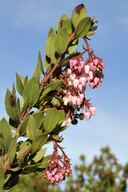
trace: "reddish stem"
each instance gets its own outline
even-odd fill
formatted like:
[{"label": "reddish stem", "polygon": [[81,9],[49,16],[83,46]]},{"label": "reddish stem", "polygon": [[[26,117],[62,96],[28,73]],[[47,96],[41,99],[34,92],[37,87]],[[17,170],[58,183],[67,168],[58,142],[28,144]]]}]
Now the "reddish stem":
[{"label": "reddish stem", "polygon": [[86,37],[84,39],[85,44],[87,49],[86,49],[88,53],[89,60],[91,60],[91,55],[90,54],[94,51],[91,49]]},{"label": "reddish stem", "polygon": [[59,57],[56,63],[52,69],[45,77],[42,81],[41,84],[42,86],[44,83],[48,83],[47,82],[52,75],[54,71],[55,71],[59,64],[61,60],[61,57]]}]

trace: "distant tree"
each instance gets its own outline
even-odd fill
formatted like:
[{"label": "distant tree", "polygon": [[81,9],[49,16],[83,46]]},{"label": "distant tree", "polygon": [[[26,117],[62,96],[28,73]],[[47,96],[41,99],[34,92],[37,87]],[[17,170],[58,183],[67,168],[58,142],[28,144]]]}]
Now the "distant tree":
[{"label": "distant tree", "polygon": [[100,155],[94,157],[92,161],[88,164],[84,155],[80,155],[80,164],[77,164],[74,168],[74,176],[70,177],[67,181],[63,190],[58,186],[53,185],[49,184],[46,180],[42,180],[42,175],[30,174],[32,175],[26,176],[22,176],[20,180],[20,184],[19,184],[15,187],[12,189],[8,191],[11,192],[126,192],[126,183],[128,176],[128,163],[125,165],[120,164],[114,154],[110,151],[109,147],[105,147],[101,149],[101,151]]},{"label": "distant tree", "polygon": [[101,153],[99,156],[95,156],[92,161],[91,163],[87,164],[85,156],[83,155],[82,154],[80,158],[81,162],[80,164],[75,166],[75,177],[70,178],[66,186],[66,190],[64,191],[72,192],[81,191],[86,192],[84,191],[95,192],[125,192],[126,188],[126,183],[128,176],[128,163],[124,166],[120,164],[114,154],[110,151],[109,147],[106,147],[101,149]]}]

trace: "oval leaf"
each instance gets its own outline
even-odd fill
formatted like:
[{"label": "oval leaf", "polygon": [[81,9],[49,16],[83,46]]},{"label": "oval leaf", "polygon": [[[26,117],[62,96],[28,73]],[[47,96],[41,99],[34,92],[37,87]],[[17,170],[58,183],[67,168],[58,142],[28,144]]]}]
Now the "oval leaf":
[{"label": "oval leaf", "polygon": [[35,105],[38,99],[39,95],[39,90],[40,92],[39,88],[39,84],[36,78],[34,77],[30,79],[27,83],[25,87],[23,92],[24,104],[23,108],[26,108],[28,106],[30,108]]},{"label": "oval leaf", "polygon": [[77,37],[82,38],[87,35],[88,32],[91,25],[91,18],[89,17],[85,17],[87,18],[82,19],[78,25],[75,31],[75,36],[74,34],[75,38]]},{"label": "oval leaf", "polygon": [[32,142],[31,151],[33,153],[38,152],[43,146],[46,142],[47,140],[47,135],[45,135],[43,134],[39,136],[35,138],[36,139]]},{"label": "oval leaf", "polygon": [[43,124],[45,132],[48,133],[52,132],[56,127],[58,123],[59,123],[65,119],[65,114],[63,110],[58,110],[55,108],[50,109],[48,112],[47,112],[45,117],[43,121]]},{"label": "oval leaf", "polygon": [[15,95],[12,94],[8,88],[6,93],[5,100],[5,105],[6,111],[10,118],[11,116],[11,119],[16,120],[18,120],[19,114],[19,105],[17,101],[16,102],[16,98]]},{"label": "oval leaf", "polygon": [[10,146],[12,139],[11,128],[7,121],[5,121],[7,120],[3,118],[0,122],[0,149],[5,150],[7,153],[9,146],[10,148]]},{"label": "oval leaf", "polygon": [[64,28],[62,28],[62,30],[61,28],[57,34],[55,46],[56,52],[61,55],[62,54],[65,52],[68,46],[69,42],[69,35],[66,29]]},{"label": "oval leaf", "polygon": [[16,155],[16,148],[17,144],[16,141],[13,141],[10,146],[8,151],[8,155],[10,163],[13,163],[14,159]]}]

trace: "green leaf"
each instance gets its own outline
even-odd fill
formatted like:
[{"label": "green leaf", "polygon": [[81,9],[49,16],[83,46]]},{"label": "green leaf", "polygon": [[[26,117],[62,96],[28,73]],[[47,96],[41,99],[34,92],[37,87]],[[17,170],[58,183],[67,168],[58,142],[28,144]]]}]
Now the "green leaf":
[{"label": "green leaf", "polygon": [[72,25],[71,20],[69,20],[68,16],[64,14],[61,18],[56,24],[56,31],[58,32],[60,29],[65,28],[66,31],[70,34],[72,31]]},{"label": "green leaf", "polygon": [[43,124],[44,112],[40,111],[36,111],[38,112],[33,113],[33,116],[35,120],[36,126],[36,130],[42,130],[43,128]]},{"label": "green leaf", "polygon": [[68,16],[65,14],[61,16],[61,20],[65,21],[69,20]]},{"label": "green leaf", "polygon": [[50,67],[51,61],[51,59],[49,63],[46,57],[43,62],[45,67],[46,67],[46,69]]},{"label": "green leaf", "polygon": [[40,78],[41,72],[44,76],[45,75],[45,71],[44,73],[42,58],[41,53],[40,51],[38,54],[38,63],[33,75],[34,76],[39,80]]},{"label": "green leaf", "polygon": [[47,112],[45,117],[43,121],[43,124],[45,132],[48,133],[52,132],[56,127],[57,125],[58,124],[64,120],[65,118],[65,114],[63,110],[58,110],[55,108],[50,109],[48,112]]},{"label": "green leaf", "polygon": [[15,96],[16,96],[16,90],[13,82],[12,91],[12,95]]},{"label": "green leaf", "polygon": [[54,34],[54,29],[51,27],[48,34],[48,38],[53,32]]},{"label": "green leaf", "polygon": [[95,32],[93,31],[88,31],[87,36],[91,36],[95,34]]},{"label": "green leaf", "polygon": [[71,54],[75,52],[76,52],[78,45],[78,39],[76,40],[74,40],[70,45],[68,49],[68,53]]},{"label": "green leaf", "polygon": [[17,166],[18,167],[12,168],[11,167],[11,171],[16,172],[20,170],[21,169],[18,163]]},{"label": "green leaf", "polygon": [[20,136],[24,136],[26,133],[27,126],[28,122],[28,120],[27,118],[24,122],[23,121],[19,131]]},{"label": "green leaf", "polygon": [[66,29],[65,28],[61,28],[63,29],[60,29],[58,33],[57,32],[55,47],[56,52],[60,55],[64,53],[66,50],[68,46],[69,42],[69,35]]},{"label": "green leaf", "polygon": [[36,139],[32,142],[31,151],[33,153],[38,152],[43,146],[46,142],[47,140],[47,135],[45,135],[43,134],[39,136],[35,138]]},{"label": "green leaf", "polygon": [[78,45],[73,45],[69,47],[68,52],[70,54],[74,53],[76,50]]},{"label": "green leaf", "polygon": [[61,98],[54,97],[52,100],[52,104],[54,107],[58,107],[61,106]]},{"label": "green leaf", "polygon": [[80,5],[78,5],[74,10],[72,14],[72,18],[71,18],[74,28],[78,28],[77,27],[81,20],[87,16],[87,12],[86,7],[82,4]]},{"label": "green leaf", "polygon": [[38,99],[40,90],[39,89],[39,84],[36,78],[34,77],[32,77],[27,83],[25,86],[23,93],[24,103],[23,109],[24,108],[28,106],[29,108],[33,107],[36,103]]},{"label": "green leaf", "polygon": [[46,152],[47,148],[43,148],[45,149],[42,149],[38,152],[37,153],[35,157],[33,159],[34,162],[36,163],[40,161],[44,156]]},{"label": "green leaf", "polygon": [[16,141],[13,141],[10,146],[8,150],[8,155],[10,163],[13,163],[14,159],[16,155],[16,148],[17,144]]},{"label": "green leaf", "polygon": [[28,165],[24,167],[23,173],[25,174],[29,174],[36,171],[37,169],[37,165]]},{"label": "green leaf", "polygon": [[44,169],[48,167],[48,161],[50,157],[50,155],[45,157],[44,156],[42,163],[37,167],[43,169]]},{"label": "green leaf", "polygon": [[5,100],[5,105],[6,111],[10,118],[11,116],[11,119],[16,120],[18,120],[20,107],[19,106],[19,102],[16,101],[16,96],[12,94],[10,90],[8,88],[6,93]]},{"label": "green leaf", "polygon": [[1,150],[5,150],[7,152],[10,146],[12,139],[12,137],[11,128],[9,124],[6,120],[6,119],[3,118],[0,122],[0,148]]},{"label": "green leaf", "polygon": [[91,25],[91,18],[89,17],[85,17],[87,18],[82,19],[78,25],[75,31],[75,35],[73,36],[77,37],[82,38],[86,36],[88,32]]},{"label": "green leaf", "polygon": [[56,37],[56,33],[54,32],[52,33],[48,36],[48,39],[47,39],[45,48],[46,54],[51,60],[53,63],[56,62],[55,53],[55,49]]},{"label": "green leaf", "polygon": [[27,154],[30,150],[31,146],[30,142],[26,141],[22,142],[19,146],[19,150],[17,155],[17,159],[20,159],[24,158],[25,154]]},{"label": "green leaf", "polygon": [[44,97],[48,96],[46,95],[48,94],[52,91],[56,91],[60,89],[62,85],[62,81],[58,80],[54,82],[53,82],[46,86],[42,93],[42,94],[40,98],[41,102],[44,98]]},{"label": "green leaf", "polygon": [[31,140],[35,140],[34,139],[36,135],[36,125],[35,118],[31,115],[28,120],[27,127],[27,131],[26,129],[27,135]]},{"label": "green leaf", "polygon": [[16,75],[16,86],[17,90],[21,96],[22,96],[25,84],[27,83],[28,77],[26,77],[20,76],[17,72]]},{"label": "green leaf", "polygon": [[41,134],[42,134],[43,130],[43,123],[44,113],[40,111],[33,113],[29,118],[28,120],[26,132],[27,132],[27,136],[32,140],[33,140]]},{"label": "green leaf", "polygon": [[[17,128],[19,124],[19,122],[14,120],[10,118],[9,119],[9,124],[14,128]],[[14,130],[15,130],[16,129],[14,129]]]},{"label": "green leaf", "polygon": [[12,173],[5,184],[3,185],[5,186],[2,188],[6,190],[11,188],[16,185],[19,181],[19,175],[15,173]]},{"label": "green leaf", "polygon": [[2,169],[0,169],[0,190],[3,189],[4,182],[5,180],[4,179],[4,175],[2,171]]}]

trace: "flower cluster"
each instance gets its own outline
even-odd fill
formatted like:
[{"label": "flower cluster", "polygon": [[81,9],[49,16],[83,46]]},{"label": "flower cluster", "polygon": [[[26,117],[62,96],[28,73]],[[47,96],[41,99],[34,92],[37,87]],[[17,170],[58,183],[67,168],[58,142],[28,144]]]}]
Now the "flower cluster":
[{"label": "flower cluster", "polygon": [[[49,182],[53,184],[57,184],[64,180],[66,176],[71,176],[72,170],[71,172],[70,162],[69,158],[67,156],[64,152],[62,148],[57,144],[55,144],[55,149],[52,156],[51,157],[48,162],[48,166],[47,171],[46,169],[44,173],[43,171],[43,175],[46,180],[47,178]],[[59,147],[62,151],[63,152],[63,156],[59,156],[58,153],[58,145]]]},{"label": "flower cluster", "polygon": [[[69,105],[70,106],[75,110],[79,109],[83,112],[85,119],[90,119],[93,114],[94,116],[96,112],[96,108],[91,104],[89,102],[85,97],[85,92],[87,85],[91,88],[93,89],[96,88],[101,87],[102,82],[103,78],[103,72],[102,72],[105,65],[102,59],[98,58],[93,53],[88,60],[84,61],[84,60],[81,56],[75,57],[77,58],[70,59],[68,67],[63,73],[61,76],[65,83],[65,89],[63,92],[63,101],[65,106]],[[65,125],[69,125],[69,122],[72,120],[68,118],[65,122],[62,123]]]}]

